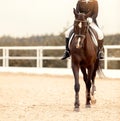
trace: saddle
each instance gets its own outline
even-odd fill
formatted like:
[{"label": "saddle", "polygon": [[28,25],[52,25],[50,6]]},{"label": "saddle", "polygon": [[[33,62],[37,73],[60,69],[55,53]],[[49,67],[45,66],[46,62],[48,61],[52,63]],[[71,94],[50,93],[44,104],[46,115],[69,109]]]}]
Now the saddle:
[{"label": "saddle", "polygon": [[[95,45],[98,46],[98,37],[97,33],[94,29],[89,26],[89,28],[88,29],[92,39]],[[70,39],[69,40],[68,47],[70,50],[70,44],[72,40],[72,39],[74,36],[73,30],[70,34]]]}]

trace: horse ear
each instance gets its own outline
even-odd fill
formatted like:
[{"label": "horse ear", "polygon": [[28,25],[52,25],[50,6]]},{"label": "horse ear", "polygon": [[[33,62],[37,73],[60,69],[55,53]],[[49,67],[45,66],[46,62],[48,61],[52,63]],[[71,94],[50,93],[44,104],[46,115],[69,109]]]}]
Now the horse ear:
[{"label": "horse ear", "polygon": [[75,8],[73,8],[73,12],[75,16],[76,19],[78,17],[78,13],[77,13]]},{"label": "horse ear", "polygon": [[74,7],[73,9],[73,13],[75,13],[76,9]]}]

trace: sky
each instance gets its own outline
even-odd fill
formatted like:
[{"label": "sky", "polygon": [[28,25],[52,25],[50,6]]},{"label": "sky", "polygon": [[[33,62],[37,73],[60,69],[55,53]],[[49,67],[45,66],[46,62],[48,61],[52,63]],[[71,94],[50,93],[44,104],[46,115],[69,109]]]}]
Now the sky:
[{"label": "sky", "polygon": [[[76,6],[76,4],[78,0],[0,0],[0,36],[5,36],[3,35],[18,37],[23,37],[35,35],[55,34],[58,34],[62,32],[65,28],[69,28],[73,23],[74,19],[73,10]],[[105,35],[115,34],[120,33],[120,12],[119,14],[120,8],[120,0],[98,0],[99,6],[99,13],[97,18],[99,26]]]}]

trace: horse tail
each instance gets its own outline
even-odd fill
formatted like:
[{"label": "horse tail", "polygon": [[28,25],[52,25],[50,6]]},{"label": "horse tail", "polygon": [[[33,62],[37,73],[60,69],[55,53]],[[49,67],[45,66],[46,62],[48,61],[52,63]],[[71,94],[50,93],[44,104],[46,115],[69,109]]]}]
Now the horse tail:
[{"label": "horse tail", "polygon": [[95,67],[99,77],[105,77],[104,72],[103,74],[101,62],[99,58],[97,58],[96,63],[96,67]]}]

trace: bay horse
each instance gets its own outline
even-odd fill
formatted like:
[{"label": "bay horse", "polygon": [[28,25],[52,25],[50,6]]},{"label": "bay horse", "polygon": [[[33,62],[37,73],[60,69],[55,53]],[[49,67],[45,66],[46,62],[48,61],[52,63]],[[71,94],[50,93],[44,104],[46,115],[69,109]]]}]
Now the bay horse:
[{"label": "bay horse", "polygon": [[91,96],[94,97],[94,91],[96,90],[95,83],[96,72],[99,66],[99,59],[97,57],[98,48],[94,43],[91,37],[89,29],[88,30],[89,26],[87,20],[85,17],[85,14],[81,13],[78,14],[74,8],[75,21],[74,19],[74,35],[70,44],[71,61],[72,69],[74,77],[75,83],[74,87],[75,93],[75,99],[74,108],[75,110],[79,110],[79,105],[80,107],[79,100],[79,92],[80,88],[79,77],[79,70],[80,68],[83,75],[83,79],[85,83],[86,87],[86,107],[91,107],[91,101],[97,102],[95,101],[97,100],[92,100]]}]

